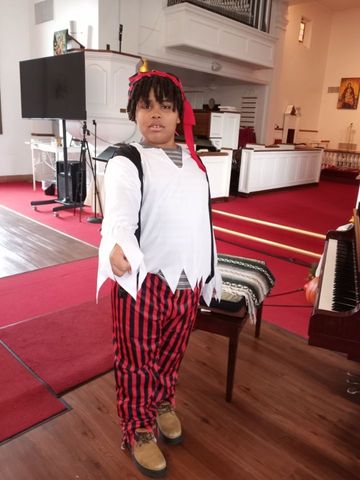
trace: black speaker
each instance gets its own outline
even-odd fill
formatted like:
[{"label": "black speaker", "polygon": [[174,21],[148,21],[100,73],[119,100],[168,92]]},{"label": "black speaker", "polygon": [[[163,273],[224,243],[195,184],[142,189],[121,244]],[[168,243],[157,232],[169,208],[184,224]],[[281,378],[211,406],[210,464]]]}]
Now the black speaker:
[{"label": "black speaker", "polygon": [[[84,201],[86,196],[86,172],[79,161],[68,161],[68,176],[67,180],[68,192],[68,199],[72,202],[76,202],[80,203]],[[59,160],[56,164],[57,178],[57,191],[58,199],[65,199],[66,195],[65,186],[65,179],[64,162]]]}]

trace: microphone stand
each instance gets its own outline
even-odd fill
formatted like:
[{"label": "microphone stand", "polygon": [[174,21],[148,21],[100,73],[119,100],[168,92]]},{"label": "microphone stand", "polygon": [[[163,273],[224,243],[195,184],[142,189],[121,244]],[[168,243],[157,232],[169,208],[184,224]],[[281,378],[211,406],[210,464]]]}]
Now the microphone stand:
[{"label": "microphone stand", "polygon": [[[93,123],[95,131],[95,148],[94,163],[95,161],[93,173],[94,181],[94,216],[86,218],[89,223],[102,223],[102,217],[101,217],[97,216],[97,199],[99,192],[98,193],[97,182],[97,163],[96,159],[97,151],[97,124],[95,120],[93,120]],[[99,203],[101,214],[101,216],[103,216],[101,201],[99,196]]]}]

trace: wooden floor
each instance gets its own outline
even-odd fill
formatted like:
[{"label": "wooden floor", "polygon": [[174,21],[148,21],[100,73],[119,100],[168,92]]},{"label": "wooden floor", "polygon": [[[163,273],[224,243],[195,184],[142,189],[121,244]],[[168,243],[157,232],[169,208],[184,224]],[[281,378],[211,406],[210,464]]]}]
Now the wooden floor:
[{"label": "wooden floor", "polygon": [[[247,324],[241,334],[233,399],[231,404],[224,401],[227,344],[225,339],[202,331],[194,331],[181,369],[177,395],[178,411],[184,426],[185,442],[178,446],[164,446],[163,450],[168,462],[168,480],[349,480],[360,479],[360,400],[346,395],[345,382],[347,369],[360,374],[359,364],[347,361],[342,355],[308,346],[304,340],[264,322],[260,340],[253,338],[253,327]],[[0,480],[132,480],[144,478],[133,465],[128,455],[120,450],[121,438],[115,406],[114,374],[108,373],[63,396],[71,410],[3,444],[0,448]]]},{"label": "wooden floor", "polygon": [[58,264],[90,257],[97,255],[97,248],[68,236],[25,217],[4,207],[0,206],[0,278],[7,276]]}]

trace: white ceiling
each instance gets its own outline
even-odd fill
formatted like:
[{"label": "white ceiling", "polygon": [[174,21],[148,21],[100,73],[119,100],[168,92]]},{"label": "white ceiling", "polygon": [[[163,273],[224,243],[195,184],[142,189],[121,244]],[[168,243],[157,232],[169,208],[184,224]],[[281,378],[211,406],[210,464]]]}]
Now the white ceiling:
[{"label": "white ceiling", "polygon": [[333,11],[340,11],[349,9],[354,8],[360,8],[360,0],[304,0],[289,0],[289,5],[294,5],[311,2],[317,3]]}]

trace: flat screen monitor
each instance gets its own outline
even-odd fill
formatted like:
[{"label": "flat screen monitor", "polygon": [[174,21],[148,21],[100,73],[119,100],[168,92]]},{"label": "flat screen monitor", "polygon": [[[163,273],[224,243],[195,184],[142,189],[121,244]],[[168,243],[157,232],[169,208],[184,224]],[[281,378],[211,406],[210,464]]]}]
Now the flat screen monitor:
[{"label": "flat screen monitor", "polygon": [[75,52],[66,54],[23,61],[20,62],[21,105],[23,118],[37,118],[79,120],[86,120],[85,64],[85,59],[84,52]]}]

